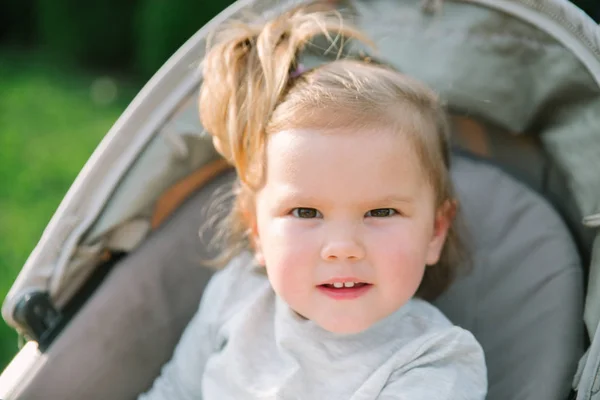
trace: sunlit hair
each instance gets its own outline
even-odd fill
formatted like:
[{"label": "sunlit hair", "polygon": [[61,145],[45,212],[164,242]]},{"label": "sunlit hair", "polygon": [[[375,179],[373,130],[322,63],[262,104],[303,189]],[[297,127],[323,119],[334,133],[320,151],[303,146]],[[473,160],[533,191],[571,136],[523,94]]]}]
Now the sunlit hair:
[{"label": "sunlit hair", "polygon": [[[421,169],[435,193],[436,208],[455,199],[449,175],[449,134],[445,111],[436,94],[423,84],[385,65],[354,57],[332,60],[298,75],[292,73],[298,66],[297,56],[315,39],[325,37],[333,48],[342,49],[343,40],[355,40],[369,44],[368,39],[359,31],[345,22],[339,13],[315,5],[292,10],[263,24],[236,23],[219,32],[205,58],[203,66],[203,83],[200,94],[200,113],[203,126],[212,135],[217,149],[236,168],[238,179],[234,191],[234,206],[224,222],[229,244],[220,261],[226,262],[243,250],[251,247],[250,227],[253,219],[255,193],[263,186],[266,167],[265,148],[269,135],[285,130],[302,129],[342,131],[346,128],[368,131],[381,128],[407,138],[418,156]],[[436,297],[449,286],[460,263],[461,247],[456,228],[452,225],[438,264],[427,268],[417,296],[430,300]]]}]

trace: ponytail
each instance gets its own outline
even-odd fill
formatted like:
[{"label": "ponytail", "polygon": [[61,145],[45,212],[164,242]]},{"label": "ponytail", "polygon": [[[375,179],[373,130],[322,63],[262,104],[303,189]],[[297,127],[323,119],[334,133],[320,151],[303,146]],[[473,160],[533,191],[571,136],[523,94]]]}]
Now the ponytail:
[{"label": "ponytail", "polygon": [[308,7],[296,8],[263,24],[235,23],[218,33],[215,45],[209,49],[203,64],[203,83],[200,94],[200,115],[203,126],[212,136],[217,149],[237,170],[241,183],[253,187],[259,184],[250,172],[256,160],[260,160],[263,156],[267,127],[271,116],[296,78],[289,73],[298,67],[297,57],[311,40],[318,36],[325,36],[330,43],[330,48],[337,47],[341,50],[344,36],[366,40],[359,32],[349,26],[344,26],[341,15],[325,5],[314,4]]}]

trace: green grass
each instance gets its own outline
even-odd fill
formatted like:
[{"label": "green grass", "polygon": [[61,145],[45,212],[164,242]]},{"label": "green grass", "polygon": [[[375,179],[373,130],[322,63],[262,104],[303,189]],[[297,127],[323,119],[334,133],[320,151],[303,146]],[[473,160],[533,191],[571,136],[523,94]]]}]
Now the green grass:
[{"label": "green grass", "polygon": [[[92,99],[90,88],[97,76],[87,73],[62,69],[57,65],[33,56],[0,51],[0,299],[4,299],[14,280],[72,182],[103,136],[115,121],[132,97],[133,89],[119,87],[119,93],[113,102],[103,105],[96,104]],[[0,325],[0,372],[17,352],[17,334],[2,321]]]}]

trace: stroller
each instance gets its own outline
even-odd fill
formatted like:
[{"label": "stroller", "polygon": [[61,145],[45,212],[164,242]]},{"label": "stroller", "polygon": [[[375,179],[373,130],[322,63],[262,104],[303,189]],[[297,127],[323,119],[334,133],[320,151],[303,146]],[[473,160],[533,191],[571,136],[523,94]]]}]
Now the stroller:
[{"label": "stroller", "polygon": [[[338,3],[378,45],[378,58],[431,85],[446,99],[452,118],[455,146],[452,172],[467,231],[473,269],[458,279],[435,303],[454,323],[472,331],[484,348],[488,368],[489,400],[541,400],[600,399],[600,236],[596,230],[600,225],[600,27],[567,0],[453,0],[420,2],[416,0],[349,0]],[[249,13],[268,16],[304,2],[300,0],[238,0],[197,33],[160,69],[117,121],[76,179],[6,298],[2,310],[5,321],[29,340],[0,378],[0,398],[28,400],[132,399],[150,387],[196,309],[211,270],[201,264],[216,254],[214,222],[228,210],[228,191],[236,175],[218,155],[197,119],[197,91],[202,79],[198,66],[204,56],[206,36],[223,21]],[[305,64],[319,62],[318,57],[306,54]]]}]

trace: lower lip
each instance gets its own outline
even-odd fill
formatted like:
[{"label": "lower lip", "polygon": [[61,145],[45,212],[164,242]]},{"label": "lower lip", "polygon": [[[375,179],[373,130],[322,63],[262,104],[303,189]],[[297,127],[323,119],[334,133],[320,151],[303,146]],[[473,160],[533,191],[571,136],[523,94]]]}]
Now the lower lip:
[{"label": "lower lip", "polygon": [[372,288],[372,284],[369,284],[358,287],[342,288],[333,288],[325,286],[316,286],[322,293],[331,298],[337,300],[350,300],[358,298],[362,296]]}]

